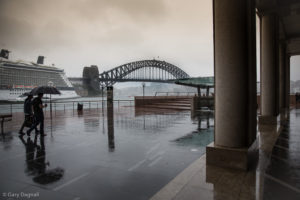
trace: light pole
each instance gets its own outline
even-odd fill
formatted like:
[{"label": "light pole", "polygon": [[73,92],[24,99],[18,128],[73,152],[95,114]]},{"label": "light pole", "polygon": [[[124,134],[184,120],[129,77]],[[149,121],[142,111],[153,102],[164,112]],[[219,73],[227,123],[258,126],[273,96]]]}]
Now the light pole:
[{"label": "light pole", "polygon": [[[50,96],[50,117],[52,121],[52,106],[51,97],[51,93]],[[53,87],[54,85],[55,84],[51,81],[49,81],[48,84],[49,87]]]},{"label": "light pole", "polygon": [[145,84],[143,81],[142,85],[143,91],[143,97],[144,99],[144,94]]}]

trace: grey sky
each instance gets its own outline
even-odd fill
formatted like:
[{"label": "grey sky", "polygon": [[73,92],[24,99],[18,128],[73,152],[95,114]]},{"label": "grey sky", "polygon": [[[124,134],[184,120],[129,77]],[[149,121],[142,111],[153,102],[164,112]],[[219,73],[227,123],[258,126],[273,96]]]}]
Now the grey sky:
[{"label": "grey sky", "polygon": [[[204,76],[213,75],[213,47],[212,0],[0,0],[0,48],[10,49],[12,59],[21,59],[35,62],[38,55],[46,55],[46,64],[53,64],[66,70],[67,76],[81,76],[83,67],[91,65],[98,65],[100,72],[125,63],[145,59],[158,59],[167,61],[180,67],[192,76]],[[292,58],[291,80],[300,79],[300,58]]]},{"label": "grey sky", "polygon": [[46,55],[46,64],[53,64],[65,69],[68,76],[81,76],[82,68],[93,64],[98,65],[100,72],[125,63],[138,60],[156,58],[167,61],[180,67],[192,76],[213,75],[212,9],[211,0],[87,0],[0,0],[0,47],[12,50],[11,58],[35,61],[38,55]]},{"label": "grey sky", "polygon": [[290,74],[291,72],[290,76],[291,80],[295,81],[296,80],[300,80],[300,56],[292,56],[291,59],[290,63],[291,65]]}]

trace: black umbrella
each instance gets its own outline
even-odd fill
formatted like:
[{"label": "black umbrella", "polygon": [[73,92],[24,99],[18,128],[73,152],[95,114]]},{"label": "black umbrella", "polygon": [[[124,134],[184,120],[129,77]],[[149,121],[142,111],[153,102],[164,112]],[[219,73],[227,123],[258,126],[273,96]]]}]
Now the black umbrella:
[{"label": "black umbrella", "polygon": [[30,94],[32,93],[26,92],[19,96],[20,97],[26,97],[33,94]]},{"label": "black umbrella", "polygon": [[39,93],[48,94],[59,94],[60,96],[61,92],[56,88],[51,86],[40,86],[38,87],[37,87],[31,90],[30,94],[34,95],[38,95]]},{"label": "black umbrella", "polygon": [[52,107],[51,98],[51,94],[59,94],[60,96],[61,92],[58,89],[52,86],[41,86],[37,87],[31,90],[30,94],[34,95],[38,95],[40,93],[46,94],[50,94],[50,114],[52,120]]}]

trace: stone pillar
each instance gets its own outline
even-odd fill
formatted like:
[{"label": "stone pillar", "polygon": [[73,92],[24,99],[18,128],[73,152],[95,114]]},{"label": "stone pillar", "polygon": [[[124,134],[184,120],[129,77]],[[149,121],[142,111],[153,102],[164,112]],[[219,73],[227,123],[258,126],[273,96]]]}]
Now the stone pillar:
[{"label": "stone pillar", "polygon": [[286,105],[288,110],[290,107],[290,55],[286,54],[286,60],[285,58],[286,66],[286,75],[285,73],[286,77]]},{"label": "stone pillar", "polygon": [[207,147],[207,164],[210,164],[227,167],[243,169],[247,169],[248,165],[248,150],[256,137],[256,33],[255,10],[254,1],[250,0],[214,0],[213,7],[214,15],[214,40],[215,86],[215,142]]},{"label": "stone pillar", "polygon": [[286,98],[287,93],[286,90],[286,71],[286,67],[285,54],[286,56],[285,49],[285,44],[281,44],[279,48],[279,103],[280,111],[285,111],[287,107]]},{"label": "stone pillar", "polygon": [[277,32],[277,28],[276,24],[277,20],[275,15],[269,15],[265,16],[262,16],[261,21],[261,66],[261,115],[259,119],[261,123],[276,123],[276,117],[279,111],[279,86],[278,88],[279,79],[278,74],[279,74],[277,58],[278,57]]}]

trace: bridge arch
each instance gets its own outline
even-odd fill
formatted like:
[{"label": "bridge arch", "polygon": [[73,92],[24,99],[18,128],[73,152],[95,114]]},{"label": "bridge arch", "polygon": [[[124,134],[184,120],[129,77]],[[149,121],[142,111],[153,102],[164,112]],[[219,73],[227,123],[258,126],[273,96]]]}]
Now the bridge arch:
[{"label": "bridge arch", "polygon": [[189,78],[190,76],[180,68],[174,65],[164,61],[154,60],[143,60],[141,61],[137,61],[121,65],[112,69],[108,71],[104,71],[103,73],[99,74],[99,81],[101,85],[112,85],[118,82],[133,81],[162,82],[166,82],[171,81],[175,79]]}]

